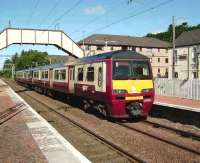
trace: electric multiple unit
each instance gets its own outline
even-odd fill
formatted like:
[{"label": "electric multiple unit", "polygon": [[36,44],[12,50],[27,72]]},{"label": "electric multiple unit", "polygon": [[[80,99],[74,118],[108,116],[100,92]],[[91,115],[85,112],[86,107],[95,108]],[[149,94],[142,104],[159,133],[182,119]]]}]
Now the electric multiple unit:
[{"label": "electric multiple unit", "polygon": [[139,116],[146,117],[150,111],[154,100],[154,90],[152,72],[150,63],[147,57],[133,51],[115,51],[94,56],[86,57],[76,60],[72,63],[48,65],[49,66],[36,67],[31,69],[18,71],[16,73],[16,80],[43,92],[49,92],[53,93],[58,92],[62,92],[67,95],[74,95],[78,97],[81,97],[83,104],[82,108],[86,110],[89,109],[98,109],[104,116],[108,116],[118,118],[138,117]]}]

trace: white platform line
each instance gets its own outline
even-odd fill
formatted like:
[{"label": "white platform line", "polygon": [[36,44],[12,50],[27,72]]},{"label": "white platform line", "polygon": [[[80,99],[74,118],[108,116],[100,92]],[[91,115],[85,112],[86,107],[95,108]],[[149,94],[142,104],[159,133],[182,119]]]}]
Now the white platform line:
[{"label": "white platform line", "polygon": [[[29,122],[25,124],[28,126],[29,130],[33,129],[35,126],[35,128],[39,125],[41,125],[41,129],[43,127],[47,127],[53,136],[55,138],[62,144],[62,149],[61,153],[58,149],[58,151],[46,151],[40,146],[42,142],[39,142],[37,141],[42,139],[37,139],[37,137],[33,134],[31,133],[34,139],[38,145],[40,149],[46,157],[47,161],[51,163],[57,163],[61,161],[63,163],[76,162],[87,163],[91,163],[91,161],[90,161],[83,155],[72,145],[62,136],[58,133],[58,131],[54,128],[42,117],[27,103],[17,94],[9,87],[8,88],[8,92],[14,100],[15,101],[19,100],[20,101],[24,103],[27,107],[27,110],[31,112],[33,115],[33,117],[39,119],[39,122]],[[74,161],[73,160],[61,160],[61,158],[65,158],[63,155],[64,154],[68,155],[67,154],[67,152],[72,154],[73,156],[70,156],[73,158],[74,156]],[[58,152],[60,152],[62,155],[61,157]],[[0,83],[4,83],[4,82],[0,80]],[[63,148],[65,153],[62,153],[63,150]],[[50,136],[51,138],[52,136],[52,135]]]},{"label": "white platform line", "polygon": [[200,112],[200,108],[196,108],[185,106],[172,104],[160,102],[155,101],[154,104],[157,105],[165,106],[179,109],[191,111],[196,112]]}]

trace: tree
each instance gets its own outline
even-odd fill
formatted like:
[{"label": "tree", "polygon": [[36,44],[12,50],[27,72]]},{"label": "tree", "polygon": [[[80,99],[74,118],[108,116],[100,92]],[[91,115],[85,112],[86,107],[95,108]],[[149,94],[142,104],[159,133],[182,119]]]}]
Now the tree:
[{"label": "tree", "polygon": [[[145,36],[148,37],[153,37],[164,41],[171,42],[172,42],[172,33],[173,29],[172,24],[170,24],[167,30],[168,31],[158,33],[156,34],[149,33]],[[200,29],[200,24],[199,24],[195,26],[189,26],[187,22],[183,22],[182,24],[175,27],[175,37],[176,39],[179,35],[180,36],[181,33],[185,31],[190,31],[196,29]]]},{"label": "tree", "polygon": [[12,73],[12,66],[14,63],[16,71],[17,70],[26,69],[37,66],[48,65],[49,63],[48,57],[48,53],[46,52],[40,52],[36,50],[32,50],[26,51],[23,50],[20,55],[17,53],[15,53],[11,59],[7,59],[4,63],[3,70],[3,76],[7,77],[11,77]]},{"label": "tree", "polygon": [[48,53],[46,52],[40,52],[36,50],[30,50],[28,51],[22,51],[20,57],[18,57],[15,64],[16,64],[16,68],[17,70],[30,68],[31,67],[40,66],[49,64],[49,61],[47,55],[48,57]]}]

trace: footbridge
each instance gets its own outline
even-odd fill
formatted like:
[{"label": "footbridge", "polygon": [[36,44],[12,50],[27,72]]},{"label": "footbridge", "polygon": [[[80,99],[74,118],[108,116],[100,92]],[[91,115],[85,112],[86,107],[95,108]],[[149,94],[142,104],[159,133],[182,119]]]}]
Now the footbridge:
[{"label": "footbridge", "polygon": [[60,49],[69,54],[77,58],[80,58],[84,56],[83,50],[68,36],[61,30],[52,30],[32,29],[27,29],[11,28],[7,28],[0,32],[0,50],[6,48],[10,45],[15,44],[31,44],[36,45],[34,44],[41,45],[51,45],[55,46]]}]

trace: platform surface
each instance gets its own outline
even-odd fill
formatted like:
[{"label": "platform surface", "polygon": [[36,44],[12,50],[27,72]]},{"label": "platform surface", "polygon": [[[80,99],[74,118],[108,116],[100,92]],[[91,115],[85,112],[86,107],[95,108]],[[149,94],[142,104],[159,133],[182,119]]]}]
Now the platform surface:
[{"label": "platform surface", "polygon": [[178,109],[189,110],[189,111],[200,112],[200,100],[194,100],[182,98],[169,96],[164,96],[156,95],[155,98],[154,104],[163,106],[174,107]]},{"label": "platform surface", "polygon": [[44,119],[38,114],[19,96],[5,83],[0,79],[0,163],[4,163],[6,162],[10,163],[15,162],[31,162],[44,163],[48,162],[53,163],[75,163],[82,162],[87,163],[91,162],[77,150],[65,139]]}]

